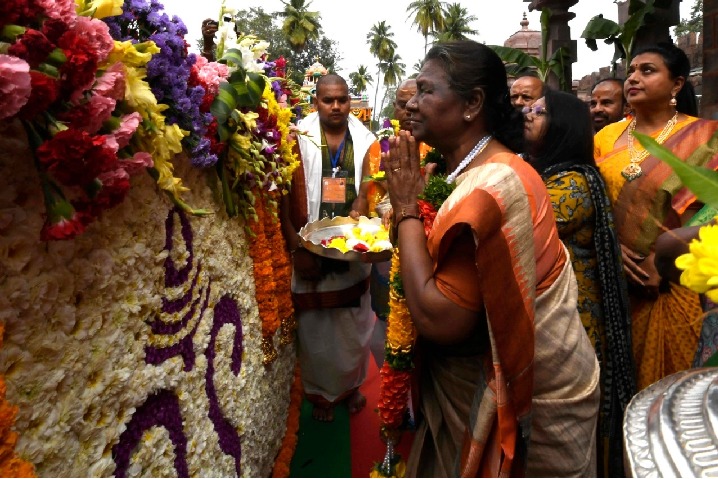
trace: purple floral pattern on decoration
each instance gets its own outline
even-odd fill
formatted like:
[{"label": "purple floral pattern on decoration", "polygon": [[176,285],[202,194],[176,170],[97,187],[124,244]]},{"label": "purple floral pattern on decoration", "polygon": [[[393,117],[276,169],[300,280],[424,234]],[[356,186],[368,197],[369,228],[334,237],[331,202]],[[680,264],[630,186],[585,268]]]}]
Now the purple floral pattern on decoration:
[{"label": "purple floral pattern on decoration", "polygon": [[[167,347],[161,347],[145,346],[145,352],[146,356],[145,361],[149,364],[155,365],[160,364],[170,358],[177,356],[182,356],[184,363],[183,371],[191,371],[195,363],[195,355],[193,341],[199,322],[197,321],[191,331],[176,343]],[[200,310],[197,314],[202,315],[207,307],[210,294],[210,289],[208,285],[205,295],[205,299]],[[194,307],[188,314],[194,314]],[[165,324],[165,326],[172,326],[172,324]]]},{"label": "purple floral pattern on decoration", "polygon": [[[149,323],[153,335],[175,335],[188,328],[193,319],[197,318],[191,330],[175,343],[164,347],[145,346],[146,363],[157,365],[172,357],[181,356],[184,361],[184,371],[191,371],[195,364],[194,339],[200,319],[207,309],[210,296],[210,284],[205,287],[200,286],[201,266],[198,262],[189,290],[178,299],[171,300],[163,298],[162,309]],[[205,391],[209,406],[208,416],[212,422],[217,435],[220,449],[234,459],[237,476],[241,474],[241,438],[236,428],[222,412],[214,379],[217,337],[223,325],[234,325],[235,331],[229,368],[234,375],[238,376],[242,367],[243,337],[242,324],[238,305],[234,299],[225,294],[213,309],[213,321],[206,351],[207,365],[205,376]],[[170,436],[176,449],[182,448],[182,454],[177,454],[175,464],[178,476],[187,477],[186,450],[187,439],[172,431],[177,428],[182,433],[182,418],[177,398],[172,392],[164,391],[149,397],[147,402],[137,410],[115,450],[117,468],[116,475],[126,474],[132,450],[137,446],[145,430],[160,423],[170,430]],[[166,287],[177,287],[186,283],[192,273],[193,263],[193,236],[190,222],[184,212],[177,208],[170,211],[165,223],[166,231],[165,248],[170,254],[174,247],[173,235],[176,214],[181,225],[181,235],[188,253],[187,265],[178,269],[169,254],[164,264]],[[190,309],[178,320],[163,320],[164,315],[179,314],[191,303]]]},{"label": "purple floral pattern on decoration", "polygon": [[[162,299],[162,310],[150,323],[153,335],[172,335],[180,333],[195,318],[201,317],[207,309],[210,293],[209,284],[205,290],[196,287],[202,269],[199,263],[189,290],[181,298],[174,300]],[[169,253],[164,263],[165,273],[165,287],[179,287],[188,280],[193,268],[193,235],[190,222],[186,214],[176,206],[170,212],[165,222],[166,234],[165,250],[171,253],[174,247],[174,240],[175,214],[178,218],[181,228],[181,234],[188,255],[187,264],[178,269]],[[195,354],[193,340],[200,320],[196,320],[193,329],[174,344],[165,347],[145,346],[145,359],[148,364],[160,364],[170,358],[177,356],[182,356],[184,363],[184,371],[190,371],[195,365]],[[178,321],[164,321],[162,316],[179,312],[193,299],[196,298],[192,304],[189,311]],[[202,305],[197,312],[197,306],[201,301]],[[204,293],[204,301],[201,300]]]},{"label": "purple floral pattern on decoration", "polygon": [[216,347],[216,339],[221,327],[227,324],[235,325],[235,338],[230,367],[233,374],[238,375],[241,369],[243,346],[243,336],[242,325],[238,306],[235,301],[228,296],[223,296],[214,309],[214,320],[210,334],[210,340],[206,352],[207,359],[206,382],[206,393],[209,400],[209,417],[213,423],[219,438],[219,444],[222,451],[234,458],[237,475],[241,476],[241,439],[235,427],[223,415],[220,407],[214,382]]},{"label": "purple floral pattern on decoration", "polygon": [[113,455],[116,466],[114,474],[117,477],[126,477],[130,464],[131,454],[140,443],[144,432],[155,426],[161,426],[167,430],[171,441],[174,446],[175,459],[174,466],[178,477],[188,477],[189,473],[187,463],[187,439],[184,433],[180,407],[178,398],[172,391],[162,390],[148,397],[145,403],[136,410],[126,429],[121,435],[118,443],[113,447]]},{"label": "purple floral pattern on decoration", "polygon": [[184,212],[176,206],[170,213],[165,223],[166,231],[166,237],[165,250],[172,252],[173,247],[174,217],[175,213],[179,218],[181,226],[181,234],[189,254],[186,265],[178,270],[169,254],[164,262],[165,272],[165,287],[176,287],[186,282],[192,269],[194,256],[193,253],[193,236],[191,226],[189,220]]}]

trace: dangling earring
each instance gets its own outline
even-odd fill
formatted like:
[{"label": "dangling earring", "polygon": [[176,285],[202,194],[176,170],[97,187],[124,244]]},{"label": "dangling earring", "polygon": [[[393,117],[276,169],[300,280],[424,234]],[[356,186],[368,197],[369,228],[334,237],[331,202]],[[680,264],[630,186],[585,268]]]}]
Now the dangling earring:
[{"label": "dangling earring", "polygon": [[669,100],[669,105],[675,108],[677,104],[677,101],[675,95],[672,95],[672,97],[670,101]]}]

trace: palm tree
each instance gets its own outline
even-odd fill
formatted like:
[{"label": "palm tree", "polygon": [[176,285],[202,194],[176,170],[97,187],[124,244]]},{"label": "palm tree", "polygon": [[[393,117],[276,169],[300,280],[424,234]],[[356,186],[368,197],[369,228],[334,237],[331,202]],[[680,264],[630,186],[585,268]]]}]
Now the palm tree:
[{"label": "palm tree", "polygon": [[391,88],[399,84],[405,74],[405,69],[406,65],[402,62],[399,54],[392,52],[389,58],[381,63],[381,69],[384,73],[383,83],[386,88],[379,110],[380,113],[383,108],[384,102],[386,99],[387,94]]},{"label": "palm tree", "polygon": [[469,35],[475,35],[479,32],[471,28],[470,23],[476,21],[477,17],[469,14],[468,9],[464,8],[458,3],[454,3],[449,5],[444,13],[445,15],[444,21],[445,21],[444,29],[436,35],[437,41],[467,40]]},{"label": "palm tree", "polygon": [[424,54],[426,54],[429,34],[444,31],[444,8],[446,3],[439,0],[413,0],[406,9],[410,13],[409,17],[414,16],[412,22],[425,39],[425,50]]},{"label": "palm tree", "polygon": [[398,84],[406,73],[405,69],[406,65],[401,62],[401,56],[393,51],[392,54],[388,59],[383,62],[382,69],[384,76],[383,82],[386,87],[394,86]]},{"label": "palm tree", "polygon": [[395,42],[392,38],[394,34],[384,20],[374,25],[372,27],[367,35],[367,41],[370,53],[376,57],[378,61],[378,71],[375,91],[374,102],[373,116],[377,115],[376,108],[376,103],[378,94],[379,80],[381,75],[383,62],[387,61],[393,57],[395,50],[397,46]]},{"label": "palm tree", "polygon": [[352,88],[356,94],[361,95],[367,88],[368,84],[373,82],[373,77],[369,73],[367,67],[363,65],[359,65],[357,71],[349,73],[349,77]]},{"label": "palm tree", "polygon": [[282,0],[283,5],[285,6],[284,11],[277,13],[285,19],[282,26],[282,30],[291,48],[296,52],[302,51],[306,43],[311,40],[318,40],[320,35],[321,26],[320,22],[321,18],[319,12],[312,12],[307,10],[312,1],[305,4],[305,0],[290,0],[289,3]]}]

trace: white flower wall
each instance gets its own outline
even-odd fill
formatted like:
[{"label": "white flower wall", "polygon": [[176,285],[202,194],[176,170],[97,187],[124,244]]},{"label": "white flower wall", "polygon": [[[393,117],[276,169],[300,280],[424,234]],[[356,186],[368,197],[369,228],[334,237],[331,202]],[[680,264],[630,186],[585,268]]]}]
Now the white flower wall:
[{"label": "white flower wall", "polygon": [[254,294],[252,266],[242,225],[235,219],[228,219],[201,171],[180,166],[178,173],[192,190],[184,197],[192,206],[210,209],[215,214],[202,218],[188,215],[175,208],[147,174],[134,176],[129,196],[122,204],[108,211],[75,240],[45,243],[39,240],[44,208],[37,173],[20,131],[5,126],[0,133],[0,317],[6,331],[0,358],[0,373],[6,376],[8,400],[19,408],[14,430],[19,434],[17,453],[35,466],[38,476],[159,476],[269,476],[285,430],[295,361],[294,345],[284,346],[275,338],[279,358],[266,368],[262,363],[261,326]]}]

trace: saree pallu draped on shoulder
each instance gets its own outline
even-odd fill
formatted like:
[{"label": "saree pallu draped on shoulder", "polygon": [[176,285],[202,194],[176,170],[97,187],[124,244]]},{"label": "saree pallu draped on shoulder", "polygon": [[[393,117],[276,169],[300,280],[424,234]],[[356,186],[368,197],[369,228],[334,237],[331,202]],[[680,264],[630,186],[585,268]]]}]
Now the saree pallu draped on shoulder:
[{"label": "saree pallu draped on shoulder", "polygon": [[[629,161],[629,155],[626,147],[611,148],[622,132],[619,125],[608,125],[606,134],[598,133],[596,137],[598,167],[606,181],[614,212],[615,223],[620,242],[637,253],[647,256],[653,252],[656,239],[663,232],[680,226],[680,217],[696,200],[695,194],[683,186],[679,178],[667,164],[651,155],[640,164],[644,174],[633,182],[626,181],[619,173]],[[635,291],[631,291],[632,347],[637,370],[637,385],[640,390],[675,372],[690,368],[700,334],[702,311],[697,294],[677,284],[669,284],[654,300]],[[718,122],[690,117],[677,125],[677,130],[662,144],[687,164],[705,167],[714,170],[718,169]]]},{"label": "saree pallu draped on shoulder", "polygon": [[[631,248],[638,253],[646,255],[652,251],[656,238],[667,228],[674,228],[680,226],[674,220],[696,201],[695,195],[683,186],[679,178],[667,164],[650,154],[641,164],[643,174],[639,179],[629,182],[616,174],[629,162],[627,148],[617,148],[596,161],[601,172],[607,181],[613,207],[615,224],[622,244]],[[670,136],[663,145],[688,164],[706,167],[713,170],[718,169],[718,122],[691,118],[688,123]],[[670,211],[677,213],[672,217],[667,216]]]},{"label": "saree pallu draped on shoulder", "polygon": [[[545,222],[537,219],[551,213],[542,180],[518,156],[505,154],[496,156],[461,176],[458,186],[439,211],[427,244],[436,270],[446,256],[451,254],[453,241],[468,228],[473,236],[478,287],[487,321],[491,348],[484,356],[428,360],[427,370],[431,372],[426,394],[422,391],[422,407],[427,419],[417,434],[409,461],[409,474],[461,475],[465,477],[541,475],[564,476],[595,476],[595,432],[599,393],[597,360],[577,313],[575,279],[565,250],[556,236],[555,225],[548,228],[545,235],[535,235]],[[462,291],[443,290],[437,280],[437,285],[448,298],[465,307],[473,300],[462,297]]]}]

